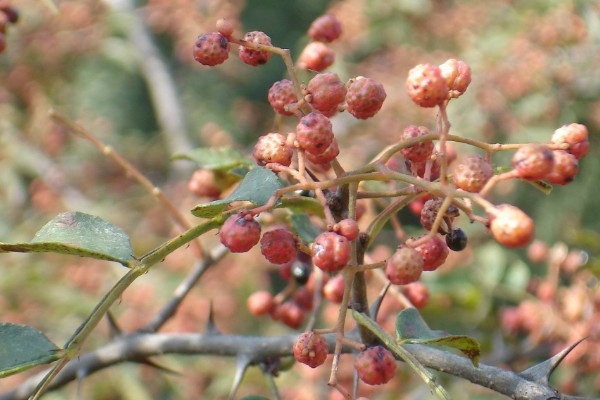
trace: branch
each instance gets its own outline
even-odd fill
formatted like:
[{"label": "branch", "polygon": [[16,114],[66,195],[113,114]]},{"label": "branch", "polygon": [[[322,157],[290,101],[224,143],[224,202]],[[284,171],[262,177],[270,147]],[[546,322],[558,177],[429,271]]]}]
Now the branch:
[{"label": "branch", "polygon": [[[132,333],[115,338],[113,342],[92,352],[87,353],[69,362],[51,384],[49,390],[56,389],[78,378],[123,362],[139,362],[153,356],[168,354],[195,355],[212,355],[238,357],[242,355],[252,364],[257,364],[270,358],[288,356],[292,355],[292,347],[298,335],[266,337],[195,333],[191,334]],[[476,368],[467,358],[423,345],[409,344],[402,346],[409,352],[424,366],[462,378],[505,395],[516,400],[582,400],[586,398],[561,394],[547,384],[530,380],[526,371],[522,374],[483,364]],[[33,389],[44,375],[43,373],[32,377],[13,390],[0,394],[0,400],[26,400]],[[331,352],[336,342],[335,333],[325,335]],[[357,332],[352,332],[357,340]]]}]

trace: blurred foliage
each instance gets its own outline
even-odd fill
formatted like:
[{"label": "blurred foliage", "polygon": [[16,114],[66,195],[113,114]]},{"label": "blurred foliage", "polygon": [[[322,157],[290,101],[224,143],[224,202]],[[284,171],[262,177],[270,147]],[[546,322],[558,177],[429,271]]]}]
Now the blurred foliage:
[{"label": "blurred foliage", "polygon": [[[534,263],[524,250],[508,250],[495,243],[480,225],[468,225],[465,218],[458,223],[468,232],[470,244],[465,252],[452,254],[446,266],[424,278],[431,293],[431,303],[421,312],[432,328],[475,337],[482,343],[482,361],[519,369],[587,335],[583,350],[554,376],[556,387],[586,396],[598,395],[600,383],[593,373],[600,365],[599,323],[600,229],[600,190],[596,180],[600,173],[600,2],[581,0],[526,1],[376,0],[305,1],[255,0],[139,0],[134,14],[113,9],[113,1],[67,0],[57,2],[60,13],[55,16],[42,0],[18,0],[21,21],[7,30],[7,49],[0,56],[0,236],[2,242],[28,241],[41,226],[64,210],[78,210],[98,216],[123,228],[131,236],[135,253],[140,256],[179,232],[157,203],[111,161],[48,117],[51,107],[64,112],[122,154],[164,190],[185,213],[200,202],[186,187],[191,172],[173,169],[188,161],[170,161],[169,138],[160,123],[144,72],[145,61],[131,33],[131,17],[143,20],[172,74],[182,106],[188,140],[195,146],[231,146],[249,155],[256,138],[274,128],[274,115],[265,99],[269,86],[286,75],[283,62],[275,56],[265,67],[252,68],[237,60],[234,47],[229,61],[213,69],[194,64],[191,48],[197,35],[214,29],[215,21],[224,16],[235,22],[239,37],[247,30],[265,30],[275,45],[290,48],[295,58],[309,39],[304,33],[314,18],[326,11],[336,14],[344,26],[344,35],[333,45],[337,61],[330,69],[345,80],[360,74],[384,83],[388,96],[381,112],[370,121],[357,121],[345,114],[334,117],[334,127],[342,150],[339,161],[348,169],[360,166],[387,144],[393,143],[407,124],[434,126],[435,111],[417,108],[406,95],[404,81],[409,68],[424,61],[439,64],[451,57],[468,62],[474,80],[465,95],[449,104],[451,132],[490,142],[546,142],[554,130],[564,123],[578,122],[589,126],[591,151],[580,163],[579,177],[569,186],[555,188],[549,196],[520,181],[501,183],[494,193],[494,202],[510,202],[524,209],[536,222],[538,238],[550,246],[568,246],[573,257],[587,251],[587,265],[570,270],[562,262],[559,274],[545,263]],[[2,254],[0,269],[0,320],[33,325],[58,344],[67,339],[120,274],[120,267],[99,261],[56,256]],[[216,323],[223,332],[271,335],[292,332],[266,318],[251,317],[244,307],[247,296],[258,289],[268,289],[275,268],[266,264],[256,249],[242,257],[230,256],[209,271],[164,330],[168,332],[202,332],[210,302],[215,303]],[[159,361],[181,372],[182,376],[166,375],[146,367],[121,365],[84,380],[85,397],[98,399],[225,398],[233,377],[234,361],[210,357],[168,357]],[[180,249],[127,291],[114,311],[124,331],[138,329],[165,302],[195,261],[190,249]],[[338,398],[327,389],[327,366],[314,371],[299,365],[276,379],[284,399]],[[391,385],[364,390],[374,398],[387,399],[424,395],[428,390],[405,369]],[[491,399],[500,395],[444,377],[454,398]],[[250,370],[239,395],[270,394],[257,368]],[[375,259],[383,259],[397,240],[391,228],[383,232],[372,252]],[[408,233],[419,234],[419,221],[405,209],[398,215]],[[92,336],[84,349],[94,349],[110,340],[105,325]],[[400,310],[393,299],[385,299],[382,314],[383,325]],[[548,282],[556,286],[552,302],[540,302],[540,289]],[[520,326],[507,310],[518,310],[536,321]],[[0,381],[0,390],[9,390],[25,378],[19,375]],[[498,166],[509,166],[511,153],[493,156]],[[74,384],[47,399],[73,397]],[[321,325],[332,324],[331,309],[326,306]],[[202,240],[207,249],[218,240],[210,233]],[[282,130],[294,128],[294,118],[281,120]],[[474,151],[456,144],[459,158]],[[341,381],[351,379],[351,370],[341,368]],[[372,299],[381,289],[374,280]],[[306,82],[311,75],[301,71],[300,78]],[[365,219],[372,215],[377,206],[370,206]]]}]

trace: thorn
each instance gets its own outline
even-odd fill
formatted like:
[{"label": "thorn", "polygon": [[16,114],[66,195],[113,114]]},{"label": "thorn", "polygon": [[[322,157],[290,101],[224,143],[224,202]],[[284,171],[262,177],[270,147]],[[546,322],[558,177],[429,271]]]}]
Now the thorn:
[{"label": "thorn", "polygon": [[573,349],[587,338],[583,338],[581,339],[552,357],[523,371],[518,374],[528,380],[539,384],[549,386],[549,377],[556,368]]},{"label": "thorn", "polygon": [[209,312],[207,321],[205,329],[205,334],[219,335],[221,334],[217,327],[216,326],[214,320],[214,314],[212,301],[210,301],[209,304]]},{"label": "thorn", "polygon": [[379,295],[375,300],[371,306],[370,310],[370,314],[375,321],[382,302],[391,284],[389,281],[384,288],[381,291]]},{"label": "thorn", "polygon": [[121,328],[119,327],[117,322],[112,312],[111,311],[107,311],[106,315],[109,326],[109,338],[112,339],[118,336],[121,336],[123,332]]},{"label": "thorn", "polygon": [[236,393],[241,383],[246,370],[251,362],[251,356],[247,354],[239,354],[236,358],[236,372],[231,390],[228,397],[228,400],[233,400]]},{"label": "thorn", "polygon": [[142,358],[135,361],[138,362],[138,363],[152,367],[167,373],[177,375],[181,377],[182,373],[178,371],[162,365],[154,361],[149,358]]}]

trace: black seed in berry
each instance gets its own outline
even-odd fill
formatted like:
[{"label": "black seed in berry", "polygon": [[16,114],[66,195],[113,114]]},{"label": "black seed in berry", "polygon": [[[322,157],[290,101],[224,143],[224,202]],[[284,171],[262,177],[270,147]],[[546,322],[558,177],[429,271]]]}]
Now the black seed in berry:
[{"label": "black seed in berry", "polygon": [[451,233],[446,236],[446,243],[449,249],[456,251],[460,251],[464,250],[467,244],[468,239],[466,233],[460,228],[453,228]]},{"label": "black seed in berry", "polygon": [[292,276],[296,282],[300,285],[305,285],[308,280],[310,276],[311,270],[311,266],[300,261],[296,261],[292,266],[291,272]]}]

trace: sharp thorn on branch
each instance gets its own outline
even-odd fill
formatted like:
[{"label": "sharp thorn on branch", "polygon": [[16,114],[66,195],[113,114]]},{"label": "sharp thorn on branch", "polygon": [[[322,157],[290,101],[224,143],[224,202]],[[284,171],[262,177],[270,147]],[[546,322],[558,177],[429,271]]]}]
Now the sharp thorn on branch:
[{"label": "sharp thorn on branch", "polygon": [[528,380],[542,385],[549,386],[549,377],[556,368],[572,350],[582,342],[586,338],[583,338],[563,350],[552,357],[519,373],[519,375]]},{"label": "sharp thorn on branch", "polygon": [[232,387],[227,400],[233,400],[238,389],[243,379],[245,372],[252,361],[252,357],[248,354],[239,354],[236,358],[236,371]]},{"label": "sharp thorn on branch", "polygon": [[392,283],[388,282],[381,291],[377,298],[374,301],[371,306],[370,310],[370,314],[375,321],[380,307],[385,296],[391,284]]},{"label": "sharp thorn on branch", "polygon": [[108,320],[109,330],[109,338],[113,339],[114,338],[122,335],[123,331],[122,330],[119,326],[112,312],[109,310],[106,314],[107,322]]},{"label": "sharp thorn on branch", "polygon": [[206,323],[205,332],[207,334],[218,335],[222,334],[221,333],[216,326],[216,325],[214,321],[214,314],[212,300],[209,304],[209,309],[208,318]]}]

